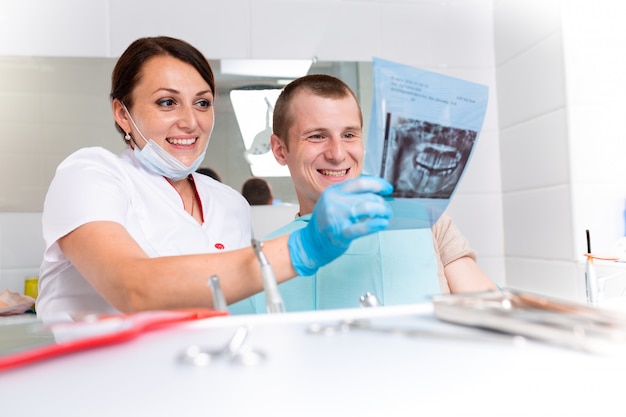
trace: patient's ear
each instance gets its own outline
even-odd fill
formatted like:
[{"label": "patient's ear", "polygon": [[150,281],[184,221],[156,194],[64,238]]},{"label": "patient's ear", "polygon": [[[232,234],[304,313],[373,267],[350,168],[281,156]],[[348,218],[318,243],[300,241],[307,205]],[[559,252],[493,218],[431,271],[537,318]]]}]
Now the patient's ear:
[{"label": "patient's ear", "polygon": [[283,166],[287,164],[286,154],[287,152],[286,146],[284,142],[280,137],[273,133],[270,138],[270,145],[275,158],[279,164]]}]

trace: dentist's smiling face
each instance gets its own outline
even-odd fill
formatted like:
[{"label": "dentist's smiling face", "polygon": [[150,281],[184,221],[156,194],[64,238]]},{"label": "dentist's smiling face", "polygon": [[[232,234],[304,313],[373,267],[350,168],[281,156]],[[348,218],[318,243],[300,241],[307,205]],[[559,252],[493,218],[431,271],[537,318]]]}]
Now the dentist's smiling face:
[{"label": "dentist's smiling face", "polygon": [[289,110],[292,122],[287,138],[279,138],[275,135],[272,136],[272,149],[278,162],[289,167],[300,205],[300,214],[310,213],[323,190],[329,186],[361,175],[364,151],[362,139],[362,126],[360,108],[354,97],[350,95],[340,98],[327,98],[316,95],[306,90],[301,90],[293,97]]},{"label": "dentist's smiling face", "polygon": [[129,111],[141,133],[133,126],[128,124],[132,131],[133,142],[142,149],[146,144],[141,134],[147,139],[151,139],[188,167],[204,150],[208,142],[214,125],[213,92],[211,88],[194,67],[176,58],[165,55],[151,58],[145,62],[140,72],[139,80],[132,93],[133,106]]}]

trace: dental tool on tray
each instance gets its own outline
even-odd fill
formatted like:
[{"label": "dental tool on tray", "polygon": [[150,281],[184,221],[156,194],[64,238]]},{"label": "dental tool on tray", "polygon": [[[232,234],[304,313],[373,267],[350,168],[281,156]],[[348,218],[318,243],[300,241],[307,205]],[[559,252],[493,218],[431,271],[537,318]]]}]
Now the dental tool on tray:
[{"label": "dental tool on tray", "polygon": [[281,313],[286,312],[282,298],[278,289],[277,284],[273,270],[265,255],[262,250],[262,243],[254,238],[252,240],[252,245],[261,267],[261,273],[266,299],[266,307],[268,313]]},{"label": "dental tool on tray", "polygon": [[379,302],[377,297],[372,293],[371,292],[367,292],[359,298],[359,302],[361,306],[366,308],[373,307],[377,307],[381,306],[380,302]]}]

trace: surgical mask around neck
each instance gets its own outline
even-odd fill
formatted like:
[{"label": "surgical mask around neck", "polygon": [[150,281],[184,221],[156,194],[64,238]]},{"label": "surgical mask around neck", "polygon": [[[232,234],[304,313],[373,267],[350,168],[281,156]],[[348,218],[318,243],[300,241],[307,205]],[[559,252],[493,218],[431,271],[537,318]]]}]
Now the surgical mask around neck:
[{"label": "surgical mask around neck", "polygon": [[203,151],[193,162],[189,167],[185,165],[161,147],[152,139],[146,139],[134,121],[125,105],[122,104],[132,124],[141,137],[146,143],[142,150],[138,146],[134,146],[134,154],[144,167],[155,173],[175,181],[183,179],[196,170],[204,160],[208,144],[206,144]]}]

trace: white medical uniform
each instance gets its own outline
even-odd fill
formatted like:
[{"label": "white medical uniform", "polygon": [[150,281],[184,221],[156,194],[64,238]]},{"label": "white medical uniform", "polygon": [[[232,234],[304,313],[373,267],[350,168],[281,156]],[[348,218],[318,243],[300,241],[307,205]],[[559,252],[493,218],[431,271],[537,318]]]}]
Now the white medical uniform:
[{"label": "white medical uniform", "polygon": [[230,187],[201,174],[194,172],[193,176],[202,205],[204,224],[200,224],[184,210],[182,199],[172,185],[163,177],[145,169],[135,157],[131,149],[127,149],[119,156],[99,147],[80,149],[59,165],[45,199],[42,221],[46,248],[39,278],[39,295],[36,306],[37,313],[42,319],[66,318],[68,314],[89,312],[102,313],[117,313],[118,311],[101,297],[61,252],[57,240],[82,225],[94,221],[112,221],[122,225],[150,257],[220,252],[238,249],[250,245],[252,233],[249,205],[239,193]]}]

